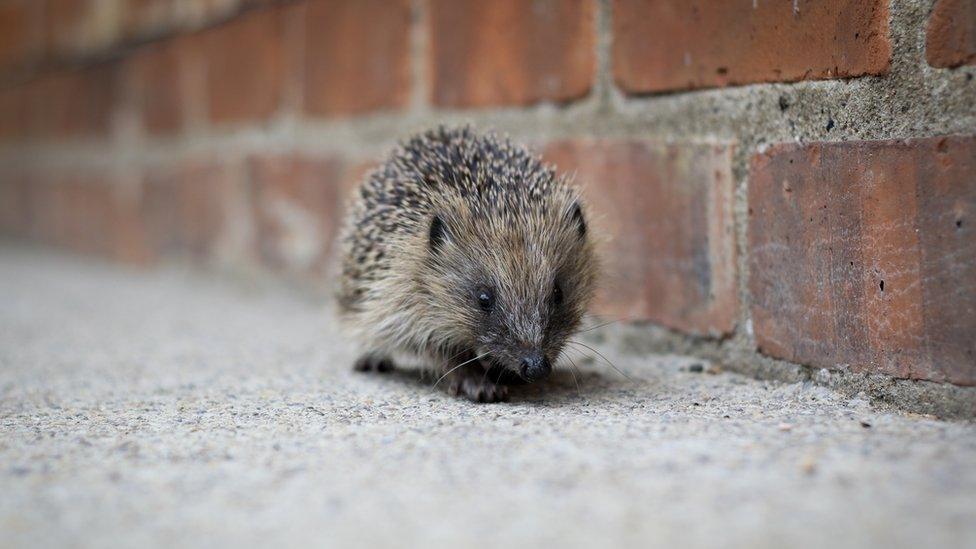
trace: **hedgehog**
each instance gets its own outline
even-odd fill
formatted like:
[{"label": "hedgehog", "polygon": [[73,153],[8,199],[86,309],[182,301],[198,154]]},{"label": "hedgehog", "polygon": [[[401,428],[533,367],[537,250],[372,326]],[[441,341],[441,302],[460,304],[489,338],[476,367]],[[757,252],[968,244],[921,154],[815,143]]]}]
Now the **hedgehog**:
[{"label": "hedgehog", "polygon": [[342,261],[337,294],[339,317],[364,347],[353,368],[360,371],[389,371],[395,368],[394,357],[406,355],[420,358],[450,393],[477,402],[495,402],[507,399],[509,384],[537,382],[547,377],[583,318],[594,291],[598,268],[581,194],[568,180],[524,147],[494,133],[480,133],[467,126],[452,128],[442,126],[402,140],[386,161],[364,178],[352,198],[341,234]]}]

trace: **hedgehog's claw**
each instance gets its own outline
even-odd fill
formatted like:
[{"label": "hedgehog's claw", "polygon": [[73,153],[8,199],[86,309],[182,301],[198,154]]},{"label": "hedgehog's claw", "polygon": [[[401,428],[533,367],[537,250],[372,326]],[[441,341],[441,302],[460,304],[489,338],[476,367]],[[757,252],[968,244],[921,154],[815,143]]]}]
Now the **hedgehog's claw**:
[{"label": "hedgehog's claw", "polygon": [[505,401],[508,397],[508,389],[506,386],[494,383],[480,378],[476,376],[460,376],[451,383],[450,392],[457,396],[462,396],[474,402],[483,403],[492,403]]},{"label": "hedgehog's claw", "polygon": [[394,363],[389,357],[368,354],[364,354],[356,360],[353,367],[355,371],[362,372],[368,372],[387,373],[392,371],[396,368]]}]

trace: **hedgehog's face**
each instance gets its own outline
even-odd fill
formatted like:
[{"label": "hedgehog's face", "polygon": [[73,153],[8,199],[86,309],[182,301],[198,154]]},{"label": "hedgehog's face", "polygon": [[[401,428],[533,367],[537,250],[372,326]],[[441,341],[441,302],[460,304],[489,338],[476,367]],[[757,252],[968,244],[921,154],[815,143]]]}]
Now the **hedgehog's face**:
[{"label": "hedgehog's face", "polygon": [[481,357],[483,364],[510,372],[529,382],[547,378],[569,338],[579,326],[593,291],[595,263],[582,210],[576,199],[548,206],[557,212],[548,215],[519,217],[502,222],[456,212],[431,218],[428,245],[434,266],[426,285],[439,295],[435,301],[443,308],[436,312],[445,332],[456,335],[462,332],[464,341],[451,344],[469,347]]}]

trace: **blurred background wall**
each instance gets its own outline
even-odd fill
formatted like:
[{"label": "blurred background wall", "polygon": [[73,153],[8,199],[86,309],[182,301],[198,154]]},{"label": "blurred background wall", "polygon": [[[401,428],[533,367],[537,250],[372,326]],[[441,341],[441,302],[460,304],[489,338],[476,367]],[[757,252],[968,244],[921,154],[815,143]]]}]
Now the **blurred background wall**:
[{"label": "blurred background wall", "polygon": [[435,124],[467,122],[507,133],[531,145],[584,186],[601,233],[607,278],[597,311],[608,319],[641,321],[668,344],[718,358],[731,367],[777,375],[809,366],[963,385],[976,385],[976,12],[974,0],[40,0],[0,0],[0,231],[5,237],[151,268],[170,261],[277,278],[324,293],[336,228],[348,190],[398,138]]}]

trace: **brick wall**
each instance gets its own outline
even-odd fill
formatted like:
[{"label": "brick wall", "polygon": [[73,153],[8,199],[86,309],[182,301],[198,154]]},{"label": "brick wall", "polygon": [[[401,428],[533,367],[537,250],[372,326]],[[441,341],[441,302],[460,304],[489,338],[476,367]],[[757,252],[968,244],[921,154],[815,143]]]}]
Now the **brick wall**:
[{"label": "brick wall", "polygon": [[437,123],[467,122],[504,131],[533,146],[562,169],[575,172],[593,207],[607,272],[597,314],[651,323],[734,367],[798,365],[976,386],[976,7],[975,0],[303,0],[0,0],[0,232],[9,237],[151,267],[170,260],[279,277],[324,290],[346,192],[397,138]]}]

